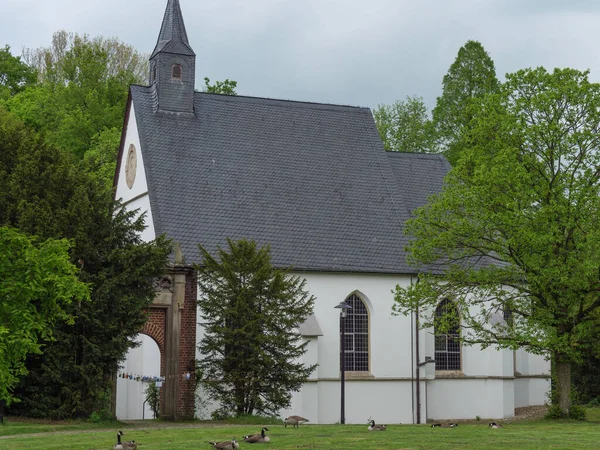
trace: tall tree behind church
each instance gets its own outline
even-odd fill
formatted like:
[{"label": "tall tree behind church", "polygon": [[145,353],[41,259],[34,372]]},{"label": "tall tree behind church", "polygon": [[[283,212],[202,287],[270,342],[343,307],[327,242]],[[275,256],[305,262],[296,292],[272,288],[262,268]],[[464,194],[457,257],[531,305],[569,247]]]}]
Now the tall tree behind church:
[{"label": "tall tree behind church", "polygon": [[463,134],[469,126],[477,109],[474,103],[481,99],[487,94],[498,92],[499,86],[493,61],[480,42],[469,40],[464,46],[459,49],[457,57],[442,80],[443,91],[441,96],[437,98],[436,106],[433,110],[433,122],[440,150],[447,158],[453,166],[460,156],[461,151],[459,142]]},{"label": "tall tree behind church", "polygon": [[105,188],[111,188],[129,85],[146,83],[148,60],[132,47],[114,38],[110,39],[80,35],[61,31],[54,33],[51,46],[24,50],[22,60],[38,72],[38,84],[24,90],[6,101],[6,108],[16,114],[30,127],[42,132],[49,144],[73,154],[78,159],[87,159],[87,169],[104,181]]},{"label": "tall tree behind church", "polygon": [[433,125],[429,117],[428,110],[421,97],[409,96],[403,101],[397,101],[391,105],[381,104],[372,112],[385,149],[391,151],[426,153],[436,153],[436,142]]}]

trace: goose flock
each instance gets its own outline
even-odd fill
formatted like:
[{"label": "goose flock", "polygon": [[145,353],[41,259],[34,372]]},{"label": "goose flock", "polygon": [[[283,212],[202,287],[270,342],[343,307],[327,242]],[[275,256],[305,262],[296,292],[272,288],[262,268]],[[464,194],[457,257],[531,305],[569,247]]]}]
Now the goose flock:
[{"label": "goose flock", "polygon": [[[265,432],[270,430],[264,426],[259,433],[244,436],[243,441],[250,444],[259,443],[267,443],[272,442]],[[214,449],[225,450],[235,450],[241,448],[236,439],[232,438],[231,440],[208,442]],[[136,450],[137,448],[135,441],[122,442],[121,437],[125,435],[122,431],[118,431],[117,436],[117,444],[113,445],[113,450]],[[309,422],[309,420],[300,416],[295,415],[284,418],[284,428],[288,425],[298,428],[301,423]],[[386,431],[387,425],[376,424],[374,420],[369,421],[368,431]],[[431,428],[453,428],[458,427],[458,423],[432,423]],[[502,425],[496,422],[490,422],[488,428],[502,428]]]}]

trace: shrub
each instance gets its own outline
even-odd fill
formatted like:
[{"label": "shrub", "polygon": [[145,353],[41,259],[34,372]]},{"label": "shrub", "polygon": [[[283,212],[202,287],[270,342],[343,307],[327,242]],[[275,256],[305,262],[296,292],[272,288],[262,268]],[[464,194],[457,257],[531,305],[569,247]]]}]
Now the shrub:
[{"label": "shrub", "polygon": [[579,405],[572,405],[569,412],[569,418],[573,419],[574,420],[582,421],[586,419],[586,413],[585,408]]},{"label": "shrub", "polygon": [[545,419],[554,420],[563,419],[565,416],[559,405],[555,403],[550,406],[545,416]]},{"label": "shrub", "polygon": [[146,395],[145,399],[153,413],[155,419],[159,419],[160,409],[160,388],[156,386],[156,381],[151,381],[146,389],[145,393]]}]

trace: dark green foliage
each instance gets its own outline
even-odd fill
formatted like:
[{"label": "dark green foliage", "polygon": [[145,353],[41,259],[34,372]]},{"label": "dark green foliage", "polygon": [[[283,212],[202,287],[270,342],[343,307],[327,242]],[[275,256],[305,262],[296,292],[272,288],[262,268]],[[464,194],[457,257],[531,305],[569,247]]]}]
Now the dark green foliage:
[{"label": "dark green foliage", "polygon": [[569,418],[575,420],[582,421],[586,420],[586,412],[585,408],[579,405],[571,405],[571,407],[569,411]]},{"label": "dark green foliage", "polygon": [[33,85],[37,79],[37,75],[35,70],[23,62],[20,57],[11,55],[10,46],[5,46],[5,48],[0,50],[0,100],[8,98],[22,91],[28,86]]},{"label": "dark green foliage", "polygon": [[586,420],[586,412],[584,407],[577,405],[571,405],[568,414],[563,411],[558,403],[553,403],[549,408],[544,418],[550,420],[571,419],[573,420],[582,421]]},{"label": "dark green foliage", "polygon": [[600,322],[595,329],[591,329],[590,335],[592,342],[584,351],[583,358],[572,365],[572,380],[573,386],[582,404],[588,404],[588,406],[599,406],[600,398],[600,344],[597,339],[600,332]]},{"label": "dark green foliage", "polygon": [[154,298],[153,280],[161,275],[165,269],[171,244],[161,236],[155,242],[143,243],[138,235],[144,228],[143,217],[136,218],[133,212],[121,210],[114,214],[114,204],[106,185],[82,169],[83,162],[76,160],[71,154],[48,145],[46,141],[0,108],[0,152],[7,156],[0,164],[4,183],[0,193],[0,224],[11,225],[28,234],[48,238],[66,238],[74,240],[70,258],[80,269],[80,279],[91,286],[91,302],[75,302],[65,310],[76,319],[71,323],[57,323],[53,330],[55,341],[47,342],[43,354],[30,356],[26,364],[31,373],[20,385],[18,393],[23,400],[13,411],[33,416],[58,418],[75,417],[88,418],[92,412],[106,409],[107,393],[118,364],[131,345],[130,338],[135,336],[145,321],[144,309]]},{"label": "dark green foliage", "polygon": [[142,219],[133,220],[132,213],[121,211],[113,219],[104,221],[106,232],[101,232],[102,223],[94,230],[90,230],[99,241],[90,243],[91,254],[79,255],[82,267],[82,278],[92,285],[92,301],[77,306],[72,313],[77,316],[73,325],[56,327],[55,334],[57,341],[48,345],[42,356],[30,358],[28,366],[32,374],[21,384],[22,408],[30,416],[59,418],[76,417],[88,417],[91,412],[107,408],[106,389],[110,387],[119,362],[132,345],[132,340],[146,321],[144,310],[154,298],[153,280],[162,274],[166,265],[170,245],[164,238],[158,238],[155,242],[142,243],[137,235],[143,228]]},{"label": "dark green foliage", "polygon": [[565,414],[564,412],[557,403],[553,403],[549,408],[545,416],[543,416],[547,419],[552,420],[557,420],[565,418]]},{"label": "dark green foliage", "polygon": [[228,249],[219,249],[215,258],[205,248],[199,246],[203,259],[202,265],[197,267],[200,297],[198,304],[205,332],[199,347],[202,356],[198,364],[202,371],[205,390],[221,404],[218,414],[224,417],[257,414],[272,415],[282,408],[289,406],[292,393],[298,390],[317,365],[305,367],[299,360],[306,351],[307,342],[303,343],[295,330],[312,311],[314,299],[305,289],[305,281],[290,275],[288,270],[275,269],[272,265],[269,247],[257,248],[256,242],[243,240],[236,242],[228,240]]}]

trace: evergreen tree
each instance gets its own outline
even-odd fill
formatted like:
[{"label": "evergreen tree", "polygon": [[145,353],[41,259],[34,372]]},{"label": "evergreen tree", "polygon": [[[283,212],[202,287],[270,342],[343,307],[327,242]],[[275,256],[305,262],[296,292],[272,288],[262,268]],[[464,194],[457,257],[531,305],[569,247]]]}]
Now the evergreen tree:
[{"label": "evergreen tree", "polygon": [[293,390],[297,392],[317,365],[305,366],[299,360],[306,351],[307,342],[303,343],[296,330],[306,317],[312,313],[314,298],[305,289],[305,280],[290,275],[288,270],[282,270],[272,267],[269,246],[258,249],[254,241],[243,240],[235,242],[228,239],[228,250],[218,248],[216,259],[204,247],[199,246],[203,259],[202,264],[196,267],[198,271],[199,297],[198,305],[205,333],[199,345],[202,358],[198,363],[206,391],[221,404],[219,413],[225,416],[251,414],[275,414],[278,410],[289,406]]},{"label": "evergreen tree", "polygon": [[170,244],[163,236],[147,244],[139,239],[145,219],[123,209],[116,210],[107,186],[81,168],[84,163],[71,154],[49,145],[45,139],[29,129],[13,116],[0,108],[0,154],[5,155],[0,161],[0,174],[4,182],[0,191],[0,225],[12,225],[24,233],[42,238],[66,238],[72,240],[71,261],[80,268],[79,278],[91,287],[91,301],[67,305],[64,310],[75,319],[70,323],[57,322],[51,331],[55,340],[44,342],[44,354],[30,356],[26,365],[30,372],[15,392],[23,401],[13,406],[13,411],[33,416],[59,418],[88,416],[94,411],[107,408],[110,399],[109,390],[118,365],[131,345],[131,338],[138,333],[146,318],[144,309],[154,298],[153,280],[161,275],[166,267]]}]

